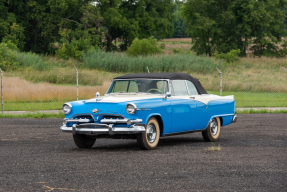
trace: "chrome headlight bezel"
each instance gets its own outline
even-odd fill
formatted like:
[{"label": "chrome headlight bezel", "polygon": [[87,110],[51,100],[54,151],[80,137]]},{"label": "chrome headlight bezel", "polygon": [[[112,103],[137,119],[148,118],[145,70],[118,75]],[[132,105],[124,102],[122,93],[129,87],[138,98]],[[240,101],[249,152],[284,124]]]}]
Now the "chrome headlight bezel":
[{"label": "chrome headlight bezel", "polygon": [[72,105],[69,103],[65,103],[64,105],[63,103],[62,110],[64,113],[65,114],[70,114],[72,110]]},{"label": "chrome headlight bezel", "polygon": [[135,114],[137,110],[137,106],[133,103],[128,103],[126,106],[126,112],[129,114]]}]

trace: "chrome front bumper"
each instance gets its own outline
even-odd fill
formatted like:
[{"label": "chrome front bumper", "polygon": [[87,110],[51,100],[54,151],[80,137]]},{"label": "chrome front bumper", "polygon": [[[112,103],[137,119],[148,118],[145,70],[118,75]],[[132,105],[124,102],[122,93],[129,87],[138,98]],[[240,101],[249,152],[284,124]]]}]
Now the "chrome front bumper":
[{"label": "chrome front bumper", "polygon": [[60,129],[62,132],[66,132],[76,134],[88,134],[92,135],[107,134],[111,135],[120,134],[134,134],[141,133],[145,132],[145,128],[144,124],[135,125],[137,124],[132,125],[129,127],[113,127],[113,124],[104,124],[90,123],[87,123],[83,124],[75,124],[71,127],[67,127],[64,123],[64,125],[60,127]]}]

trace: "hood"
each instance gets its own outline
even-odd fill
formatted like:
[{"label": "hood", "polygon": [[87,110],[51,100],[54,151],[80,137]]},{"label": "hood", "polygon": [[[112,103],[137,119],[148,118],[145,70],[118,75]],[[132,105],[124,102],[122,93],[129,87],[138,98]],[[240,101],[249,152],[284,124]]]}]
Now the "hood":
[{"label": "hood", "polygon": [[164,95],[146,94],[138,94],[134,93],[136,94],[113,94],[99,97],[91,99],[85,101],[85,103],[112,103],[129,102],[129,101],[131,102],[133,101],[146,99],[163,98],[164,96]]},{"label": "hood", "polygon": [[[111,94],[113,95],[107,95],[87,100],[83,100],[79,101],[69,102],[72,106],[72,110],[70,114],[66,115],[66,118],[71,118],[73,115],[87,113],[91,114],[96,115],[100,113],[119,114],[123,114],[123,110],[125,110],[126,104],[130,102],[134,102],[146,99],[152,99],[163,98],[163,95],[138,94],[115,94],[117,95]],[[92,110],[98,111],[97,113],[93,113]]]}]

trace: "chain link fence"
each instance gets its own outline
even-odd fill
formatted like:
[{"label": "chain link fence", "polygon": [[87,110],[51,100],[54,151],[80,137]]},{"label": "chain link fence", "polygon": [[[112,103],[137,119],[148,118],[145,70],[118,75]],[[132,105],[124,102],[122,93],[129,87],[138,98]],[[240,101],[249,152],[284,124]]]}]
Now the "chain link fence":
[{"label": "chain link fence", "polygon": [[[211,93],[215,94],[220,95],[220,83],[222,86],[222,95],[234,95],[236,102],[238,108],[244,108],[277,107],[287,107],[287,72],[285,68],[282,68],[275,72],[277,73],[271,73],[275,71],[260,73],[255,73],[252,71],[244,71],[232,72],[220,73],[214,77],[215,78],[211,81],[213,86],[209,87]],[[213,91],[217,89],[219,91]]]},{"label": "chain link fence", "polygon": [[[76,69],[72,72],[58,71],[57,73],[53,72],[31,72],[29,71],[13,73],[9,72],[1,73],[1,101],[3,111],[27,111],[50,110],[60,110],[63,103],[71,101],[93,98],[98,91],[102,96],[106,91],[112,79],[119,75],[101,72],[97,73],[92,73]],[[224,71],[217,71],[213,74],[205,75],[195,74],[197,75],[190,74],[201,80],[203,85],[209,93],[220,95],[222,91],[222,95],[235,95],[237,107],[243,108],[246,107],[287,107],[287,71],[285,68],[275,75],[271,73],[268,75],[262,75],[262,73],[250,73],[247,71],[232,72]],[[220,80],[222,77],[222,90]]]},{"label": "chain link fence", "polygon": [[63,103],[71,101],[80,100],[95,97],[96,92],[100,92],[101,96],[104,94],[114,76],[107,74],[95,74],[76,72],[72,73],[67,73],[59,72],[58,74],[45,72],[41,73],[21,72],[23,73],[3,73],[3,77],[1,79],[2,84],[1,89],[3,92],[1,99],[3,102],[2,111],[27,111],[50,110],[60,110]]}]

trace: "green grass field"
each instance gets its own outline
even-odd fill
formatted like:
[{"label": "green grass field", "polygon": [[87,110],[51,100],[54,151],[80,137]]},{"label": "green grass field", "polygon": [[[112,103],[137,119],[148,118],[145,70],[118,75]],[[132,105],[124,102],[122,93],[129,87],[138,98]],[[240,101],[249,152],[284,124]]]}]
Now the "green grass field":
[{"label": "green grass field", "polygon": [[64,101],[53,101],[49,102],[4,102],[4,111],[30,111],[47,110],[60,110],[62,109],[62,105],[66,102]]},{"label": "green grass field", "polygon": [[34,113],[18,114],[1,114],[0,112],[0,118],[64,118],[64,113],[62,112],[58,112],[60,113]]},{"label": "green grass field", "polygon": [[[254,107],[287,107],[287,93],[259,93],[237,92],[223,92],[223,96],[232,95],[236,96],[235,97],[236,105],[237,108]],[[27,111],[48,110],[61,110],[63,104],[69,101],[53,101],[51,102],[5,102],[4,105],[4,111]],[[219,95],[219,91],[208,91],[208,93],[213,94]]]},{"label": "green grass field", "polygon": [[[60,110],[63,103],[76,99],[76,74],[75,65],[79,71],[79,98],[84,99],[88,99],[94,96],[97,91],[103,95],[114,77],[129,73],[147,72],[147,66],[151,72],[186,72],[199,79],[204,87],[209,93],[219,95],[219,74],[216,68],[220,69],[223,75],[223,95],[235,95],[236,104],[238,108],[251,107],[287,107],[287,72],[283,69],[287,67],[286,58],[250,57],[242,57],[238,62],[229,64],[211,57],[202,56],[198,57],[190,52],[191,44],[191,38],[174,38],[161,40],[158,45],[165,44],[162,54],[145,57],[141,56],[137,57],[130,57],[122,52],[94,52],[84,55],[82,60],[78,60],[71,58],[67,60],[60,59],[56,57],[25,53],[17,53],[17,61],[22,65],[15,71],[5,71],[4,76],[4,111],[28,111],[51,110]],[[182,50],[182,54],[173,54],[173,48]]]}]

